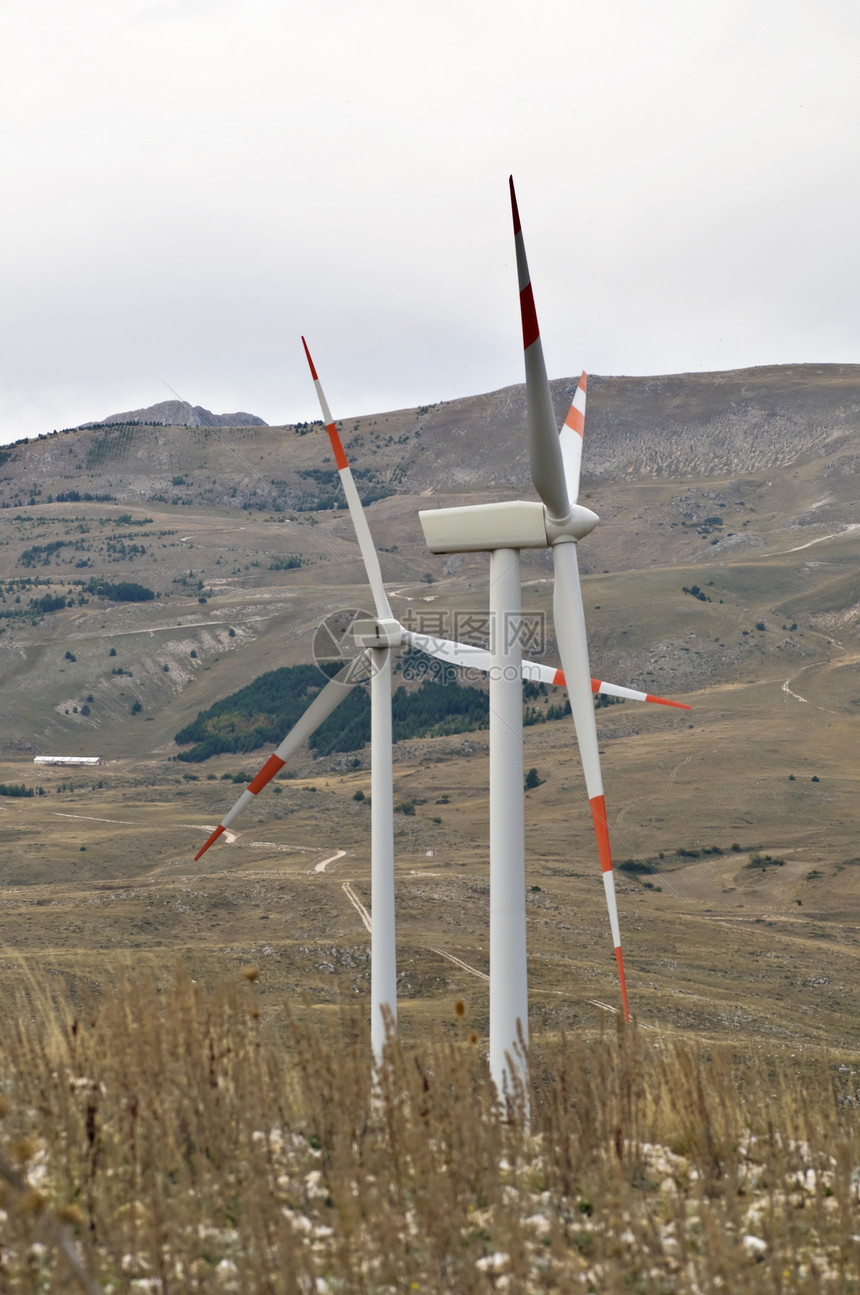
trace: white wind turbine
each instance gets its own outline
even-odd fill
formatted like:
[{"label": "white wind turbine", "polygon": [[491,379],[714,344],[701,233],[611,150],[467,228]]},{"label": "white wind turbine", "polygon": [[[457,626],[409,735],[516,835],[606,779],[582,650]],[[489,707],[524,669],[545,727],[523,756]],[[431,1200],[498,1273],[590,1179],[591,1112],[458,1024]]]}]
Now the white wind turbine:
[{"label": "white wind turbine", "polygon": [[500,1093],[512,1080],[511,1064],[522,1078],[525,1064],[517,1042],[528,1043],[528,1019],[525,902],[520,615],[521,597],[520,550],[547,546],[552,549],[554,569],[553,618],[580,751],[596,837],[617,964],[625,1020],[629,1014],[594,712],[576,545],[596,526],[598,516],[578,503],[586,388],[584,374],[560,434],[553,409],[512,178],[510,184],[524,341],[531,477],[542,504],[522,501],[423,511],[419,514],[428,546],[433,552],[490,551],[490,616],[495,639],[490,681],[490,1069]]},{"label": "white wind turbine", "polygon": [[[406,644],[455,667],[491,672],[495,658],[489,650],[407,630],[393,615],[384,586],[379,561],[348,462],[306,342],[302,339],[344,490],[374,600],[375,620],[354,623],[352,630],[364,651],[329,681],[241,795],[195,857],[198,861],[283,767],[290,756],[306,741],[347,695],[352,686],[366,679],[369,664],[371,677],[371,829],[372,882],[371,1033],[374,1055],[380,1058],[385,1039],[386,1015],[396,1020],[396,968],[393,867],[393,782],[391,748],[391,649]],[[607,682],[588,679],[589,692],[686,708],[684,704]],[[552,666],[520,660],[522,679],[564,686],[564,672]],[[521,759],[518,797],[522,795]],[[538,505],[522,505],[533,512]]]},{"label": "white wind turbine", "polygon": [[[384,587],[379,560],[346,455],[305,339],[301,338],[352,519],[376,608],[377,622],[355,622],[356,641],[373,652],[377,641],[385,640],[387,650],[404,643],[455,666],[476,668],[490,675],[490,859],[490,1057],[492,1074],[501,1092],[506,1055],[517,1043],[517,1021],[527,1034],[522,736],[522,678],[564,685],[567,677],[558,669],[523,660],[518,640],[507,644],[497,628],[490,651],[410,631],[394,618]],[[392,958],[392,984],[396,984],[394,961],[392,770],[390,749],[384,761],[378,759],[373,714],[378,706],[388,712],[378,731],[391,737],[391,683],[389,659],[386,686],[371,694],[372,718],[371,748],[372,806],[376,803],[377,776],[386,778],[385,823],[372,819],[371,859],[376,859],[375,831],[385,833],[386,851],[378,866],[385,869],[384,890],[386,930],[377,936],[376,897],[377,866],[372,865],[372,948],[379,939]],[[495,605],[491,592],[491,626],[511,614],[519,618],[520,581],[518,551],[514,563],[491,552],[491,590],[496,589]],[[604,807],[600,812],[598,840],[622,990],[625,1018],[629,1019]],[[684,704],[590,678],[582,623],[582,636],[587,703],[597,760],[597,745],[592,696],[593,692],[687,708]],[[577,489],[587,388],[583,374],[568,416],[578,444],[572,448]],[[419,514],[427,536],[428,520],[444,515],[493,515],[512,506],[491,504],[472,509],[437,510]],[[597,521],[596,515],[584,508],[574,527],[584,535]],[[538,504],[523,504],[531,533]],[[519,752],[504,738],[508,731],[519,731]],[[397,1005],[392,1000],[386,1004],[394,1017]],[[592,797],[592,810],[598,827],[597,809]],[[572,710],[574,692],[568,684]]]}]

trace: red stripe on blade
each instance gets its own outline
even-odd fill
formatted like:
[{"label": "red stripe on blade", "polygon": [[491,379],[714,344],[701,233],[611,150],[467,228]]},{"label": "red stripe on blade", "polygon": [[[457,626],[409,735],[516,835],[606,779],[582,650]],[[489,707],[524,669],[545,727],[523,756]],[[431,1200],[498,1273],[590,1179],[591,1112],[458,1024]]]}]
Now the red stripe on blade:
[{"label": "red stripe on blade", "polygon": [[553,685],[560,686],[564,686],[566,682],[564,672],[558,668],[555,673],[553,680]]},{"label": "red stripe on blade", "polygon": [[342,470],[348,467],[348,461],[337,431],[335,423],[327,424],[327,429],[335,457],[338,470]]},{"label": "red stripe on blade", "polygon": [[624,1011],[625,1021],[629,1023],[630,1018],[627,998],[626,985],[623,962],[622,951],[619,945],[615,950],[618,969]]},{"label": "red stripe on blade", "polygon": [[526,350],[539,339],[539,329],[531,284],[530,281],[520,293],[520,299],[524,348]]},{"label": "red stripe on blade", "polygon": [[592,692],[599,695],[602,685],[602,681],[592,679],[591,684]]},{"label": "red stripe on blade", "polygon": [[514,186],[513,177],[509,176],[509,181],[513,220],[515,237],[520,234],[521,228]]},{"label": "red stripe on blade", "polygon": [[302,336],[302,342],[309,365],[313,380],[316,382],[318,379],[317,373],[306,342],[304,336]]},{"label": "red stripe on blade", "polygon": [[198,853],[194,857],[196,863],[201,857],[225,830],[223,825],[219,825],[213,832],[205,844]]},{"label": "red stripe on blade", "polygon": [[265,764],[248,786],[247,790],[255,795],[284,767],[285,761],[281,760],[277,755],[273,754],[269,758]]},{"label": "red stripe on blade", "polygon": [[655,695],[646,694],[646,702],[656,703],[678,708],[687,709],[691,709],[690,705],[667,699],[662,698]]},{"label": "red stripe on blade", "polygon": [[584,416],[582,411],[571,405],[564,424],[580,436],[584,436]]},{"label": "red stripe on blade", "polygon": [[612,871],[612,864],[609,840],[604,795],[591,798],[590,803],[602,872]]}]

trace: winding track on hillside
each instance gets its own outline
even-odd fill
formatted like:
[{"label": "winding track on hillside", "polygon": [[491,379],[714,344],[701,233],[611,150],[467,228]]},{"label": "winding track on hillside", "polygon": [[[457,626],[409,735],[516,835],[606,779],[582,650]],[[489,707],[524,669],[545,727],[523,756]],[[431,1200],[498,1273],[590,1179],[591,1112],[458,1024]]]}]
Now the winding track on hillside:
[{"label": "winding track on hillside", "polygon": [[347,852],[341,849],[337,849],[333,853],[316,863],[313,868],[313,873],[324,873],[330,863],[332,863],[345,856]]},{"label": "winding track on hillside", "polygon": [[490,978],[489,975],[472,966],[458,957],[446,951],[434,946],[426,946],[431,951],[453,963],[461,969],[485,982],[489,983]]},{"label": "winding track on hillside", "polygon": [[118,820],[87,815],[75,814],[59,811],[52,811],[53,816],[90,821],[112,824],[138,826],[135,822],[128,820]]},{"label": "winding track on hillside", "polygon": [[355,892],[352,885],[349,881],[342,882],[342,889],[346,895],[350,903],[356,910],[365,928],[369,934],[372,934],[371,916],[368,910]]},{"label": "winding track on hillside", "polygon": [[827,540],[838,538],[860,529],[860,523],[847,523],[840,531],[817,537],[803,544],[779,551],[779,553],[793,553],[803,550]]}]

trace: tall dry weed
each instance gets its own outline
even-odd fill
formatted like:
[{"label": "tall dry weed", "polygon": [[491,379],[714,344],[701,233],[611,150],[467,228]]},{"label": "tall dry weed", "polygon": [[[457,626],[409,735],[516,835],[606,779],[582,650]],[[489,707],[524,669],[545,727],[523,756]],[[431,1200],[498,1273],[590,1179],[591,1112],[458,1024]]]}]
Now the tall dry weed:
[{"label": "tall dry weed", "polygon": [[[117,1292],[230,1291],[322,1295],[326,1292],[672,1291],[793,1292],[858,1290],[860,1142],[857,1127],[857,1077],[851,1065],[763,1052],[741,1055],[623,1027],[586,1038],[541,1038],[529,1058],[530,1088],[501,1107],[490,1083],[483,1046],[458,1033],[407,1046],[390,1034],[383,1066],[374,1073],[361,1011],[323,1012],[303,1003],[274,1014],[251,976],[203,988],[181,967],[165,993],[145,978],[120,982],[77,1010],[31,985],[3,1019],[1,1145],[7,1168],[0,1245],[0,1288],[8,1292],[54,1290],[63,1277]],[[63,1254],[73,1233],[76,1252]]]}]

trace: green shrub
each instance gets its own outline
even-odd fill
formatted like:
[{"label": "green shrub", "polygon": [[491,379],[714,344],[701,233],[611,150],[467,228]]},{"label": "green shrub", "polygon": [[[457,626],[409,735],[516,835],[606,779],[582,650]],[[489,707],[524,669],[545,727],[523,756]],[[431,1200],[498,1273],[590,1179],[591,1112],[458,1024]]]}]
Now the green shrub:
[{"label": "green shrub", "polygon": [[751,870],[764,870],[768,867],[780,867],[785,866],[785,860],[781,858],[776,858],[769,855],[757,852],[750,855],[749,861],[744,867]]}]

